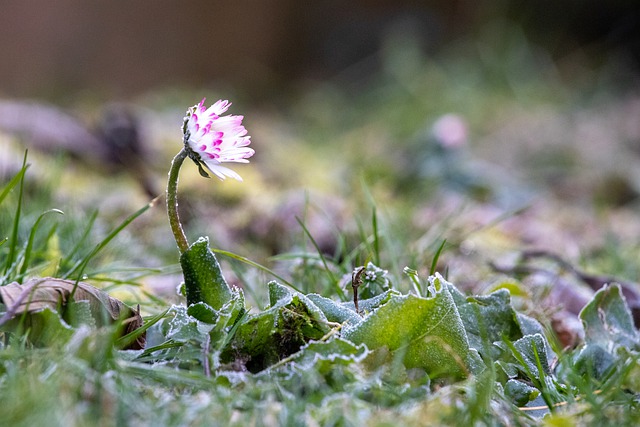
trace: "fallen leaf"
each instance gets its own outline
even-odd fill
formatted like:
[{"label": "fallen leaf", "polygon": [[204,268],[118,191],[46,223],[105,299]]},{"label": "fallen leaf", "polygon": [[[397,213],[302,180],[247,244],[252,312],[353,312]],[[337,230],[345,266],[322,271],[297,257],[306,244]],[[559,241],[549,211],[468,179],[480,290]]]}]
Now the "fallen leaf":
[{"label": "fallen leaf", "polygon": [[[30,315],[41,312],[46,309],[58,312],[64,320],[75,327],[74,323],[91,323],[99,327],[121,321],[124,326],[122,332],[123,336],[141,327],[143,323],[139,310],[134,310],[122,302],[110,296],[105,292],[86,283],[54,278],[41,278],[29,280],[22,284],[15,282],[0,287],[0,299],[6,307],[6,311],[0,319],[0,326],[22,315]],[[70,302],[77,303],[88,302],[90,318],[78,314],[79,310],[68,310]],[[131,349],[143,349],[145,342],[144,332],[132,343],[127,347]]]}]

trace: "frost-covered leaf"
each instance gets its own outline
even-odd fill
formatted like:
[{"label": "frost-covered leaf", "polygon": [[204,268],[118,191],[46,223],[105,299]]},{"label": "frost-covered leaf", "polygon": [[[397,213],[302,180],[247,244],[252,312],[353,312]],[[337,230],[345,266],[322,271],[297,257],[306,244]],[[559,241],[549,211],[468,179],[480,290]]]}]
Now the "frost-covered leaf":
[{"label": "frost-covered leaf", "polygon": [[207,339],[208,335],[210,339],[210,348],[212,352],[226,345],[230,339],[229,335],[232,331],[232,327],[245,312],[245,304],[243,291],[234,287],[231,291],[231,300],[217,310],[206,304],[201,302],[186,307],[182,305],[173,305],[169,311],[172,316],[161,322],[157,327],[150,330],[150,334],[153,338],[153,345],[162,347],[164,342],[168,349],[172,347],[171,343],[188,343],[196,348],[197,352]]},{"label": "frost-covered leaf", "polygon": [[194,317],[188,314],[188,310],[187,307],[174,305],[171,310],[174,315],[172,318],[165,322],[165,337],[174,341],[185,342],[193,340],[199,341],[203,340],[203,337],[210,332],[213,327],[213,325],[202,322],[198,320]]},{"label": "frost-covered leaf", "polygon": [[483,342],[490,343],[501,341],[505,337],[511,340],[515,340],[523,336],[516,318],[516,314],[511,305],[511,298],[508,290],[500,289],[488,295],[466,297],[451,284],[447,282],[447,288],[451,294],[458,309],[467,334],[470,346],[482,353],[483,347]]},{"label": "frost-covered leaf", "polygon": [[335,338],[328,341],[312,341],[305,345],[297,354],[292,356],[292,362],[296,363],[299,367],[306,369],[311,369],[321,360],[328,361],[334,364],[347,364],[361,361],[367,356],[368,351],[365,345],[356,345],[351,342],[341,338]]},{"label": "frost-covered leaf", "polygon": [[219,309],[231,299],[231,291],[222,274],[219,263],[210,248],[208,238],[202,236],[186,250],[180,257],[180,262],[183,272],[185,283],[187,301],[187,305],[203,302],[209,305],[215,309]]},{"label": "frost-covered leaf", "polygon": [[296,298],[300,300],[303,305],[308,309],[311,316],[316,319],[326,324],[327,320],[324,314],[306,295],[302,294],[280,284],[275,281],[268,282],[269,294],[274,296],[275,303],[271,306],[285,306]]},{"label": "frost-covered leaf", "polygon": [[235,331],[234,326],[246,313],[244,293],[241,288],[233,287],[231,300],[222,307],[218,313],[218,317],[213,329],[210,331],[211,343],[214,348],[220,349],[227,345],[231,340]]},{"label": "frost-covered leaf", "polygon": [[535,377],[531,379],[541,380],[546,376],[550,376],[550,369],[546,352],[546,346],[547,344],[545,338],[539,334],[527,335],[518,340],[513,343],[513,347],[520,354],[516,355],[521,357],[526,366],[522,366],[524,373],[530,373]]},{"label": "frost-covered leaf", "polygon": [[[398,291],[394,290],[388,290],[383,293],[371,298],[359,300],[358,304],[360,312],[365,313],[371,312],[375,310],[389,301],[393,295],[401,295]],[[340,303],[344,307],[353,310],[355,313],[355,306],[353,300],[348,302]]]},{"label": "frost-covered leaf", "polygon": [[592,378],[599,379],[614,365],[616,360],[613,355],[597,344],[589,344],[582,348],[578,354],[574,364],[577,371]]},{"label": "frost-covered leaf", "polygon": [[348,308],[341,304],[317,294],[308,294],[307,296],[325,315],[328,321],[332,322],[343,323],[347,322],[352,325],[354,325],[360,322],[362,318],[352,309]]},{"label": "frost-covered leaf", "polygon": [[544,329],[540,323],[535,319],[521,313],[516,313],[516,317],[522,336],[528,335],[532,335],[537,334],[544,335]]},{"label": "frost-covered leaf", "polygon": [[518,365],[514,363],[508,362],[504,360],[496,360],[494,364],[498,378],[503,381],[510,379],[516,378],[519,372]]},{"label": "frost-covered leaf", "polygon": [[[488,295],[464,297],[454,286],[449,284],[449,288],[459,309],[472,348],[478,349],[481,353],[486,350],[491,358],[504,360],[496,360],[496,365],[499,377],[506,379],[515,377],[518,370],[522,370],[522,366],[511,361],[512,353],[502,340],[515,341],[516,351],[524,351],[523,357],[529,368],[533,368],[535,361],[532,346],[536,344],[536,350],[546,373],[548,373],[548,362],[554,355],[548,342],[544,337],[544,330],[542,326],[537,320],[517,312],[512,308],[510,292],[502,287]],[[537,367],[533,371],[536,378],[540,378]]]},{"label": "frost-covered leaf", "polygon": [[273,297],[276,303],[269,308],[257,314],[244,317],[238,324],[234,336],[222,352],[221,357],[221,363],[229,363],[237,367],[238,362],[252,372],[257,372],[300,350],[308,341],[322,338],[330,329],[326,318],[320,309],[302,294],[290,290],[275,282],[269,282],[270,293]]},{"label": "frost-covered leaf", "polygon": [[540,394],[539,390],[523,382],[518,380],[511,379],[506,382],[504,387],[504,391],[505,395],[513,401],[515,405],[519,406],[523,406],[529,402],[535,399]]},{"label": "frost-covered leaf", "polygon": [[640,342],[638,332],[634,325],[633,318],[624,298],[619,285],[614,284],[605,286],[598,291],[593,298],[583,309],[580,314],[580,319],[582,320],[585,332],[585,340],[587,344],[596,344],[610,352],[621,346],[633,349],[640,350]]},{"label": "frost-covered leaf", "polygon": [[602,379],[613,369],[621,369],[632,358],[637,361],[638,353],[640,349],[640,336],[634,325],[633,317],[618,284],[604,286],[594,294],[592,299],[582,310],[579,315],[583,325],[585,334],[585,345],[564,364],[559,367],[560,375],[575,370],[581,374],[596,379]]},{"label": "frost-covered leaf", "polygon": [[274,281],[268,283],[269,297],[269,302],[270,306],[274,306],[278,304],[279,301],[283,300],[287,300],[291,298],[294,292],[294,291],[282,285],[281,285]]},{"label": "frost-covered leaf", "polygon": [[447,286],[442,285],[446,282],[438,275],[434,281],[435,293],[433,297],[425,298],[413,295],[392,295],[388,302],[369,314],[355,327],[346,327],[343,331],[343,337],[357,344],[365,343],[369,349],[386,347],[392,352],[401,356],[406,368],[422,368],[432,377],[464,377],[476,368],[477,362],[469,348],[469,343],[459,313]]},{"label": "frost-covered leaf", "polygon": [[[508,348],[511,354],[511,362],[505,361],[500,366],[518,370],[518,379],[524,376],[533,387],[540,391],[540,396],[529,402],[528,406],[534,401],[538,401],[543,397],[543,404],[548,405],[562,401],[566,398],[567,387],[559,382],[552,373],[546,351],[548,344],[543,336],[539,334],[527,335],[514,342],[506,340],[502,343],[502,348]],[[510,358],[502,356],[507,360]]]},{"label": "frost-covered leaf", "polygon": [[218,314],[217,311],[207,304],[203,302],[199,302],[189,306],[187,310],[187,314],[202,322],[210,324],[215,324],[218,318]]},{"label": "frost-covered leaf", "polygon": [[219,319],[218,323],[223,320],[225,327],[229,327],[236,323],[241,316],[246,312],[244,292],[239,287],[233,287],[231,290],[232,295],[230,300],[218,311]]},{"label": "frost-covered leaf", "polygon": [[[323,313],[329,322],[346,323],[352,326],[358,324],[362,319],[361,315],[356,313],[353,301],[347,302],[337,302],[317,294],[309,294],[305,296],[314,303]],[[372,312],[387,302],[392,295],[400,295],[400,293],[394,290],[388,290],[381,294],[371,298],[359,300],[359,308],[362,313]]]}]

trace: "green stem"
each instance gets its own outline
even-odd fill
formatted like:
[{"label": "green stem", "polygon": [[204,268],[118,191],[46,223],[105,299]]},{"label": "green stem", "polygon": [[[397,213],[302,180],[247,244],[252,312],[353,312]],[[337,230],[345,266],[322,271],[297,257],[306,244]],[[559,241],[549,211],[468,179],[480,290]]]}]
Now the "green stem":
[{"label": "green stem", "polygon": [[167,211],[171,228],[179,250],[182,255],[189,247],[189,244],[181,224],[178,213],[177,190],[180,167],[187,156],[187,151],[183,148],[173,159],[169,173],[166,193]]}]

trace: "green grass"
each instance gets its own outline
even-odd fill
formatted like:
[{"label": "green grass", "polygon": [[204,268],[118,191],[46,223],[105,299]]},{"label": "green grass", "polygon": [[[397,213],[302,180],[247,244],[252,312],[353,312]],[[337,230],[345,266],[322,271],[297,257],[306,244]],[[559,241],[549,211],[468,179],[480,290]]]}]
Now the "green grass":
[{"label": "green grass", "polygon": [[[0,418],[8,425],[250,425],[301,425],[313,422],[322,425],[419,425],[427,421],[431,424],[538,425],[544,414],[546,423],[603,424],[631,425],[638,421],[637,400],[640,355],[637,334],[635,347],[622,346],[610,355],[619,361],[600,372],[584,371],[585,362],[599,364],[600,358],[578,362],[580,351],[554,348],[559,360],[553,372],[548,369],[545,349],[510,342],[505,335],[503,349],[496,353],[487,329],[480,328],[485,368],[465,379],[430,378],[423,370],[406,370],[402,365],[403,353],[372,353],[362,360],[335,349],[325,356],[317,356],[310,366],[291,348],[291,356],[258,373],[234,372],[246,359],[222,361],[220,350],[238,333],[237,326],[211,335],[191,329],[206,327],[208,323],[183,316],[187,313],[157,298],[147,302],[147,308],[160,314],[147,317],[148,347],[143,351],[118,351],[117,325],[95,329],[77,324],[66,338],[50,342],[44,348],[35,343],[29,329],[24,335],[6,329],[0,355],[0,395],[3,403]],[[334,255],[309,252],[284,255],[276,260],[300,262],[290,278],[304,293],[316,291],[337,301],[349,298],[351,287],[339,288],[341,278],[360,263],[374,258],[383,264],[391,257],[386,244],[391,237],[381,225],[375,208],[368,225],[360,224],[357,235],[362,244],[345,253],[347,243]],[[30,233],[19,232],[25,226],[26,207],[20,204],[22,193],[18,190],[3,200],[3,207],[14,206],[13,235],[2,247],[6,281],[38,275],[39,270],[50,270],[50,266],[39,258],[57,232],[33,227]],[[125,219],[88,251],[71,248],[66,277],[76,277],[127,226],[146,211],[146,207]],[[513,392],[506,393],[505,386],[509,369],[519,370],[518,378],[540,397],[531,402],[532,409],[521,408],[528,398],[516,403]],[[218,254],[233,260],[237,273],[258,269],[271,276],[279,277],[269,269],[237,255],[217,249]],[[432,250],[432,260],[421,267],[433,274],[439,258],[448,252],[444,240]],[[391,273],[393,287],[405,292],[410,284],[407,278]],[[21,188],[28,177],[21,171],[6,187]],[[482,314],[486,321],[501,322],[498,312]],[[93,283],[127,284],[116,276]],[[93,216],[82,235],[88,239],[97,216]],[[312,248],[317,245],[301,221],[302,229]],[[340,333],[338,329],[320,340],[328,343]],[[243,287],[257,294],[256,284],[244,282]],[[241,326],[251,315],[244,314],[236,324]],[[204,356],[214,367],[208,371],[203,364]],[[414,272],[413,281],[424,281]],[[400,319],[390,318],[389,326]],[[47,238],[34,237],[42,232]],[[418,288],[424,294],[424,282]]]}]

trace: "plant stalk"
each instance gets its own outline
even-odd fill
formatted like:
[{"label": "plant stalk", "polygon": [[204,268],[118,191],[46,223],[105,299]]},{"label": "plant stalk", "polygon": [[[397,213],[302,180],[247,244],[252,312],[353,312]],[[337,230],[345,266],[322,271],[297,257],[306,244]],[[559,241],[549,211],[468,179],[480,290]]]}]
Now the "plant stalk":
[{"label": "plant stalk", "polygon": [[167,210],[170,226],[179,250],[182,255],[185,251],[190,247],[180,221],[178,211],[177,192],[179,173],[182,163],[187,156],[187,152],[184,148],[173,158],[168,177],[168,181],[166,195]]}]

